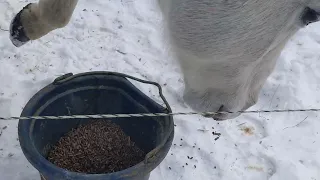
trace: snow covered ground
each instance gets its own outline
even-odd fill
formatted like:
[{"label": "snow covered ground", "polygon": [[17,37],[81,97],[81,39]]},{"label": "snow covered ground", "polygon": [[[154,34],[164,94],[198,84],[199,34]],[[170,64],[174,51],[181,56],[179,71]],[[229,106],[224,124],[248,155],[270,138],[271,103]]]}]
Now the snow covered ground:
[{"label": "snow covered ground", "polygon": [[[81,0],[70,23],[65,29],[57,30],[41,39],[30,43],[20,48],[15,48],[10,42],[7,29],[14,14],[31,1],[25,0],[0,0],[0,83],[0,116],[19,116],[26,102],[40,89],[51,82],[56,77],[69,72],[78,73],[88,71],[103,70],[123,72],[130,75],[161,83],[164,88],[164,93],[175,112],[191,110],[181,100],[183,85],[178,67],[170,55],[166,53],[166,45],[162,42],[161,29],[161,13],[153,0]],[[167,157],[159,167],[152,172],[150,180],[268,180],[320,180],[320,137],[318,127],[320,128],[319,113],[309,112],[302,113],[279,113],[249,114],[243,115],[236,119],[218,123],[218,122],[198,116],[175,116],[176,132],[174,143]],[[261,93],[259,103],[251,109],[255,110],[260,109],[315,108],[320,107],[320,23],[310,26],[298,32],[287,45],[280,58],[277,67],[265,85]],[[0,121],[0,180],[40,180],[37,172],[27,161],[22,154],[17,137],[17,121]],[[156,89],[146,86],[137,86],[158,101]],[[220,139],[216,140],[212,132],[218,132],[222,134]]]}]

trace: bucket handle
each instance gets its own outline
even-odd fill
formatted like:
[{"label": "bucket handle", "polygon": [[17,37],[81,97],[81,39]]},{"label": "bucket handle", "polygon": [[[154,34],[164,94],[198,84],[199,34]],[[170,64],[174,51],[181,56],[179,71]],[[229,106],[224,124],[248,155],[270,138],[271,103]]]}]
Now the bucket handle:
[{"label": "bucket handle", "polygon": [[53,83],[55,85],[61,84],[77,77],[89,75],[112,75],[124,78],[128,78],[145,84],[150,84],[156,86],[158,89],[160,98],[161,98],[164,103],[166,107],[167,108],[165,108],[168,113],[171,113],[172,111],[170,106],[163,94],[161,85],[155,82],[141,79],[128,75],[122,73],[105,71],[94,71],[96,72],[82,73],[74,75],[72,74],[74,73],[69,73],[61,76],[55,79]]},{"label": "bucket handle", "polygon": [[[166,107],[165,109],[167,113],[171,113],[172,111],[170,106],[168,102],[164,96],[162,91],[162,87],[158,83],[141,79],[128,75],[122,73],[105,71],[94,71],[96,72],[82,73],[74,75],[72,74],[74,73],[69,73],[61,76],[55,79],[53,83],[54,85],[58,85],[73,79],[77,77],[89,75],[112,75],[124,78],[128,78],[145,84],[150,84],[156,86],[158,89],[160,98],[161,98],[164,103]],[[144,162],[146,164],[154,162],[157,155],[168,141],[171,134],[172,133],[168,133],[167,137],[160,143],[158,147],[149,152],[146,156]],[[173,127],[170,128],[173,130]]]}]

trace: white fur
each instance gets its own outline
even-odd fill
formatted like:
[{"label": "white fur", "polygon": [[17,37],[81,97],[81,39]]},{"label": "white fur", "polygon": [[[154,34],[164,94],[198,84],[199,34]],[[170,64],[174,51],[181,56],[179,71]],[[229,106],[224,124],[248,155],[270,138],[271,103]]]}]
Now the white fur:
[{"label": "white fur", "polygon": [[[170,39],[172,50],[179,60],[183,72],[186,85],[185,84],[184,100],[196,111],[238,111],[245,110],[257,102],[259,93],[267,78],[273,70],[277,59],[288,39],[297,31],[304,26],[300,18],[304,9],[308,6],[320,11],[320,0],[159,0],[159,4],[163,12],[167,26],[166,26]],[[39,18],[56,28],[61,27],[67,24],[77,1],[73,0],[40,0],[39,5]],[[238,113],[227,115],[218,115],[213,118],[219,120],[237,117]]]},{"label": "white fur", "polygon": [[58,28],[62,28],[68,24],[78,1],[79,0],[39,0],[39,3],[34,3],[28,6],[28,8],[24,10],[21,14],[22,25],[23,25],[25,30],[28,37],[33,40],[38,39],[52,31]]}]

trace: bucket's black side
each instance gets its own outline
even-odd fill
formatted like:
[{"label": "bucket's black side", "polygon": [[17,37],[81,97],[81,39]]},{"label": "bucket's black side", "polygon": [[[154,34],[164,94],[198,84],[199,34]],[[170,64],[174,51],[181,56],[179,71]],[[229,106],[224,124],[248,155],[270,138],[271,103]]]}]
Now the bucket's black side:
[{"label": "bucket's black side", "polygon": [[[55,166],[47,161],[40,152],[36,150],[34,143],[31,137],[33,129],[37,123],[45,121],[33,120],[20,120],[18,128],[20,144],[24,154],[30,163],[48,180],[64,179],[85,180],[146,180],[149,178],[150,172],[160,164],[168,153],[172,143],[174,134],[172,117],[163,117],[158,121],[160,124],[164,134],[166,136],[159,145],[148,154],[145,161],[140,163],[133,167],[122,171],[108,174],[91,175],[69,172]],[[127,80],[128,79],[118,77],[109,72],[91,72],[89,73],[84,73],[79,75],[71,76],[70,80],[57,84],[53,83],[44,88],[35,95],[27,104],[22,112],[21,116],[46,115],[54,115],[52,114],[43,114],[39,111],[48,101],[53,96],[57,96],[72,87],[95,86],[99,85],[104,86],[109,86],[119,88],[123,90],[127,90],[131,97],[141,103],[141,107],[147,107],[144,112],[156,113],[167,112],[168,109],[164,108],[152,100],[140,91]],[[128,112],[127,113],[142,113],[140,112]],[[69,115],[67,114],[59,114],[62,115]],[[91,113],[95,114],[96,112]]]},{"label": "bucket's black side", "polygon": [[[150,176],[150,173],[146,174],[144,177],[140,177],[133,179],[129,179],[132,180],[149,180]],[[41,180],[59,180],[57,179],[47,178],[45,177],[41,174],[40,175]],[[127,180],[125,179],[118,179],[121,180]],[[105,179],[100,179],[103,180],[107,180]]]}]

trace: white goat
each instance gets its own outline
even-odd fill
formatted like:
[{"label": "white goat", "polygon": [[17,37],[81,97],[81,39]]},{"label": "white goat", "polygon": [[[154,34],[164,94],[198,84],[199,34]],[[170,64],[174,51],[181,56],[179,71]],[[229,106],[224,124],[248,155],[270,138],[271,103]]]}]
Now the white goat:
[{"label": "white goat", "polygon": [[[318,21],[320,9],[320,0],[159,0],[159,4],[164,14],[168,33],[173,50],[178,58],[183,72],[185,83],[184,99],[195,111],[238,111],[245,110],[256,103],[261,89],[267,78],[273,70],[277,59],[288,39],[301,28],[310,23]],[[32,3],[23,8],[15,17],[11,24],[10,33],[11,39],[14,45],[19,47],[29,41],[38,39],[57,28],[61,28],[67,25],[79,0],[39,0],[39,3]],[[214,120],[223,120],[237,117],[239,113],[219,114],[214,116]]]}]

